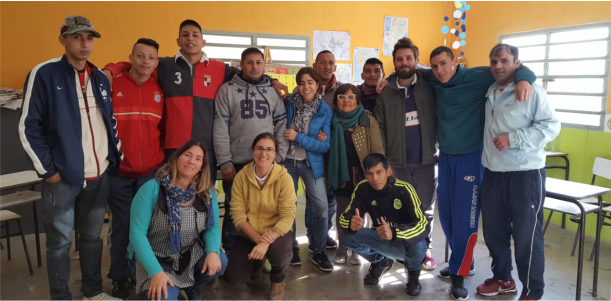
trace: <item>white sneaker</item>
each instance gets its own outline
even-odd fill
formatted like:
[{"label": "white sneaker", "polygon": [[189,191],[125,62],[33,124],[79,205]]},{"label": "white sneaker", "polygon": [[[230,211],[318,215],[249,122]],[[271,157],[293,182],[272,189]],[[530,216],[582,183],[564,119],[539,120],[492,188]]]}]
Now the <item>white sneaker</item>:
[{"label": "white sneaker", "polygon": [[95,296],[89,297],[87,297],[83,296],[83,300],[122,300],[118,298],[115,298],[103,292]]}]

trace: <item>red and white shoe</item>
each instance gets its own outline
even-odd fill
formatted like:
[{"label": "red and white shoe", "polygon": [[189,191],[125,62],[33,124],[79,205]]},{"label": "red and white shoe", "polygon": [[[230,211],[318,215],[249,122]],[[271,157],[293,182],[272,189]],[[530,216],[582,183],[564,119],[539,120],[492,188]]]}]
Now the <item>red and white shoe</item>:
[{"label": "red and white shoe", "polygon": [[476,289],[479,294],[486,296],[495,296],[499,294],[512,295],[518,294],[517,292],[515,281],[512,279],[506,282],[498,279],[490,278],[485,280],[485,282],[477,287]]},{"label": "red and white shoe", "polygon": [[422,264],[422,268],[426,270],[434,270],[436,267],[436,263],[432,256],[431,251],[429,250],[427,250],[425,258],[423,263]]}]

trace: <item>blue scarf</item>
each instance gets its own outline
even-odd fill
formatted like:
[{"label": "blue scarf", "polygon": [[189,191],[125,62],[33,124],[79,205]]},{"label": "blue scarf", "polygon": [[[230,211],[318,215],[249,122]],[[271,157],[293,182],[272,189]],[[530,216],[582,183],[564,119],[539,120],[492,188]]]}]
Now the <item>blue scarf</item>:
[{"label": "blue scarf", "polygon": [[[358,108],[352,112],[346,113],[341,111],[336,107],[334,110],[334,114],[332,120],[332,124],[331,143],[329,153],[329,157],[327,179],[328,184],[335,190],[339,188],[341,183],[350,181],[349,169],[348,164],[344,134],[346,130],[356,125],[364,110],[363,104],[359,104]],[[349,120],[340,120],[340,118],[345,119]]]},{"label": "blue scarf", "polygon": [[179,203],[186,203],[193,199],[195,195],[195,191],[191,184],[186,191],[175,185],[171,185],[171,180],[170,175],[165,174],[160,180],[161,185],[163,185],[166,191],[166,198],[168,210],[169,222],[171,230],[170,231],[170,250],[175,253],[181,251],[181,216]]}]

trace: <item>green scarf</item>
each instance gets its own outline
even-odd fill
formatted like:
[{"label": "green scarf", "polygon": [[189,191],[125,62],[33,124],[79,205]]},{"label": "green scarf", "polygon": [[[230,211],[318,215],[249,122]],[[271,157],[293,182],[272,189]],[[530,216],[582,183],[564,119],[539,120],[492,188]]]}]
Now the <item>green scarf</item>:
[{"label": "green scarf", "polygon": [[[332,123],[331,143],[329,153],[329,157],[327,178],[327,182],[335,191],[339,188],[341,183],[350,181],[349,170],[346,149],[346,145],[344,137],[344,132],[348,129],[356,125],[364,110],[363,104],[359,104],[358,108],[352,112],[346,113],[341,111],[337,108],[334,109],[334,113]],[[345,119],[349,120],[340,120],[340,118]]]}]

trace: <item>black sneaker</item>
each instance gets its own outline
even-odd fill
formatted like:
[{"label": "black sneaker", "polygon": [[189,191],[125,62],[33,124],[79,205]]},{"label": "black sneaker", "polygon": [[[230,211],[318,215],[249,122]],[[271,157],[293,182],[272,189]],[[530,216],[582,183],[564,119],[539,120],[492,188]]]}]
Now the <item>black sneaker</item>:
[{"label": "black sneaker", "polygon": [[289,264],[292,266],[302,265],[301,264],[302,262],[300,258],[299,252],[299,248],[295,247],[293,249],[293,255],[291,260]]},{"label": "black sneaker", "polygon": [[371,263],[368,274],[364,277],[364,283],[367,285],[377,285],[384,273],[391,269],[394,263],[394,260],[388,258],[372,264]]},{"label": "black sneaker", "polygon": [[337,248],[337,243],[333,238],[328,235],[327,238],[326,248],[329,249],[333,249]]},{"label": "black sneaker", "polygon": [[413,296],[418,296],[421,292],[421,284],[419,283],[419,279],[421,271],[417,271],[410,271],[406,273],[408,277],[408,281],[406,285],[406,289],[405,290],[408,295]]},{"label": "black sneaker", "polygon": [[200,294],[200,290],[189,288],[184,290],[187,295],[188,300],[203,300],[203,299]]},{"label": "black sneaker", "polygon": [[119,298],[123,300],[128,300],[130,296],[129,295],[129,290],[128,281],[126,280],[113,280],[112,283],[112,296],[116,298]]},{"label": "black sneaker", "polygon": [[314,249],[312,248],[314,248],[312,243],[308,243],[308,249],[310,253],[314,254]]},{"label": "black sneaker", "polygon": [[456,300],[468,300],[469,296],[468,290],[467,289],[464,285],[464,278],[463,276],[459,276],[451,275],[452,282],[451,287],[451,294],[453,299]]},{"label": "black sneaker", "polygon": [[[440,271],[439,270],[438,276],[441,278],[446,278],[444,279],[450,278],[449,266],[446,267]],[[469,276],[467,277],[474,276],[474,265],[472,264],[470,268]]]},{"label": "black sneaker", "polygon": [[329,260],[326,254],[324,253],[316,253],[312,256],[311,261],[319,267],[322,271],[329,272],[333,271],[333,265]]}]

